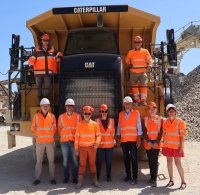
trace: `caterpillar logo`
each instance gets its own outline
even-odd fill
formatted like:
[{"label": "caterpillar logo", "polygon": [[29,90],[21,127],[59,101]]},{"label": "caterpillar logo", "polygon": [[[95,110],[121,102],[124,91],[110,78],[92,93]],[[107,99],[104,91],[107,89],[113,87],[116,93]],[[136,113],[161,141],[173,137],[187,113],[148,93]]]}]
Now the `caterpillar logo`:
[{"label": "caterpillar logo", "polygon": [[85,62],[85,68],[94,68],[95,64],[95,62]]}]

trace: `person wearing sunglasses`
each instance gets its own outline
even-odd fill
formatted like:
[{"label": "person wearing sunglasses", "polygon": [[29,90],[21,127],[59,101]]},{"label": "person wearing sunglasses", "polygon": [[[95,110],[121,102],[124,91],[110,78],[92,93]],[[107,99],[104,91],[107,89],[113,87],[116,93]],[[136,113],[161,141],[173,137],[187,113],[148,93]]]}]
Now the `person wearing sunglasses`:
[{"label": "person wearing sunglasses", "polygon": [[83,120],[79,123],[78,123],[76,127],[75,140],[74,147],[75,145],[75,154],[80,157],[79,158],[79,165],[78,182],[76,186],[77,189],[81,188],[83,183],[83,178],[85,174],[87,162],[87,158],[89,162],[90,171],[92,178],[93,184],[95,187],[99,187],[98,180],[97,182],[96,167],[96,151],[101,140],[101,134],[99,126],[95,121],[91,120],[92,114],[95,110],[90,106],[83,106],[82,110],[83,112]]},{"label": "person wearing sunglasses", "polygon": [[134,39],[134,48],[131,50],[129,50],[127,55],[125,59],[126,65],[127,63],[130,67],[130,82],[132,86],[132,89],[131,89],[133,96],[135,105],[146,105],[147,93],[147,77],[146,70],[147,72],[147,67],[151,67],[152,63],[153,63],[152,58],[148,50],[143,48],[142,47],[142,38],[139,36],[135,36]]},{"label": "person wearing sunglasses", "polygon": [[184,176],[184,170],[182,166],[181,159],[184,155],[184,138],[187,134],[187,128],[185,122],[181,119],[176,116],[177,115],[177,111],[176,107],[172,104],[168,104],[166,107],[166,113],[168,114],[168,118],[163,122],[163,134],[162,153],[165,157],[166,156],[167,161],[167,165],[169,177],[169,182],[166,186],[166,187],[170,187],[174,185],[173,174],[173,161],[174,161],[181,179],[181,182],[180,189],[184,189],[186,188],[186,184]]},{"label": "person wearing sunglasses", "polygon": [[108,106],[105,104],[101,104],[99,108],[100,116],[100,118],[98,118],[95,120],[99,125],[101,133],[101,141],[98,147],[97,152],[96,162],[97,172],[97,176],[98,180],[99,180],[101,172],[102,163],[105,157],[106,167],[107,182],[112,181],[111,177],[112,159],[114,143],[115,129],[114,119],[108,117]]},{"label": "person wearing sunglasses", "polygon": [[148,159],[148,162],[150,170],[150,177],[149,184],[153,187],[157,187],[158,164],[158,158],[161,146],[161,141],[163,130],[162,126],[163,122],[163,118],[158,115],[157,114],[157,104],[154,102],[149,102],[147,106],[147,115],[144,117],[143,118],[142,122],[143,132],[144,144],[144,148],[146,151]]},{"label": "person wearing sunglasses", "polygon": [[[51,92],[52,78],[53,75],[58,73],[58,64],[63,55],[62,54],[62,53],[57,51],[54,47],[50,45],[50,37],[48,34],[44,33],[41,37],[41,43],[40,45],[35,47],[33,52],[28,61],[30,68],[34,70],[35,79],[37,87],[38,102],[38,104],[43,97],[49,98],[50,92]],[[42,84],[44,81],[44,90],[42,90]]]},{"label": "person wearing sunglasses", "polygon": [[78,113],[74,112],[75,103],[73,99],[69,98],[65,101],[65,108],[66,112],[65,112],[59,116],[58,121],[58,130],[60,137],[61,148],[63,157],[64,174],[64,178],[63,183],[68,183],[69,181],[70,176],[69,167],[69,158],[71,158],[73,165],[73,173],[72,171],[73,179],[73,183],[77,183],[79,181],[77,180],[78,174],[78,160],[74,150],[74,141],[75,137],[76,125],[81,121],[81,117]]}]

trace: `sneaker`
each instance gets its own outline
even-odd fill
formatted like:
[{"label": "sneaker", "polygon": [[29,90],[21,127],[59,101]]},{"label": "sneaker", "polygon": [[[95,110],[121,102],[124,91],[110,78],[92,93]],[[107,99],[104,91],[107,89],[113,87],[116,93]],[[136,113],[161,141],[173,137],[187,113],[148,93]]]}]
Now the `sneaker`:
[{"label": "sneaker", "polygon": [[57,184],[56,183],[56,180],[54,179],[49,182],[53,185]]},{"label": "sneaker", "polygon": [[127,182],[131,180],[131,177],[130,176],[126,176],[124,179],[125,182]]},{"label": "sneaker", "polygon": [[68,178],[64,178],[63,183],[68,183],[69,181],[69,179]]},{"label": "sneaker", "polygon": [[33,183],[33,185],[38,185],[40,182],[40,180],[35,180]]},{"label": "sneaker", "polygon": [[77,184],[78,183],[78,179],[76,178],[74,178],[73,181],[74,184]]},{"label": "sneaker", "polygon": [[137,179],[135,178],[134,177],[131,181],[132,186],[133,185],[137,184]]}]

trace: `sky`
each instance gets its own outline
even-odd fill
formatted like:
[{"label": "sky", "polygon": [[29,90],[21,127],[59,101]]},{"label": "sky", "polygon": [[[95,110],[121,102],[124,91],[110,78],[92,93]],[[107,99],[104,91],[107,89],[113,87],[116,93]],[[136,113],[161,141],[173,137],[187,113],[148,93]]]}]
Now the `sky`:
[{"label": "sky", "polygon": [[[192,21],[199,21],[200,19],[200,14],[199,10],[200,6],[200,0],[181,0],[122,0],[89,0],[85,1],[81,0],[17,0],[7,0],[1,2],[0,11],[0,17],[2,22],[0,30],[0,80],[6,80],[8,77],[7,73],[9,69],[10,63],[9,49],[11,46],[11,40],[12,34],[16,34],[21,36],[20,44],[26,47],[30,47],[34,46],[31,32],[26,28],[26,21],[31,19],[36,16],[49,10],[55,7],[67,7],[80,6],[103,5],[118,5],[123,4],[128,5],[137,9],[159,16],[161,21],[157,31],[156,39],[156,43],[160,43],[162,41],[166,41],[166,29],[174,28],[175,31],[181,29],[179,33],[183,32],[181,28]],[[181,72],[187,74],[200,64],[200,49],[190,49],[184,56],[181,62]],[[179,36],[176,33],[175,36]],[[200,22],[195,24],[200,24]]]}]

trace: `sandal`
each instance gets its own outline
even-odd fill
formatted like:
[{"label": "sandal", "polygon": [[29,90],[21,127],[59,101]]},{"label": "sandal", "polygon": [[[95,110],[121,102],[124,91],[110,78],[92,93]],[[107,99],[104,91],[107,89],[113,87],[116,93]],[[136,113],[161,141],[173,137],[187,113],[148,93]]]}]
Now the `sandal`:
[{"label": "sandal", "polygon": [[180,188],[178,189],[184,190],[186,187],[186,183],[184,182],[182,182]]},{"label": "sandal", "polygon": [[174,183],[171,179],[168,184],[167,183],[166,187],[170,187],[174,185]]}]

